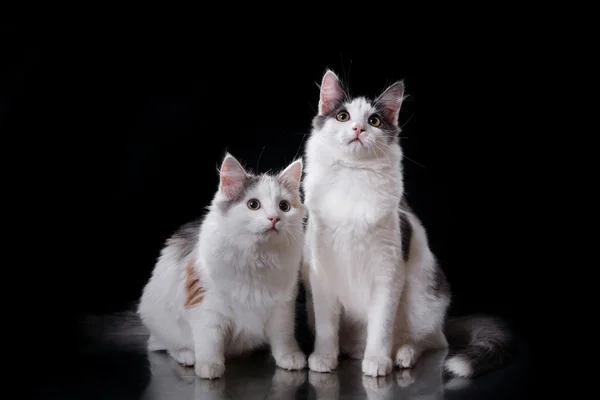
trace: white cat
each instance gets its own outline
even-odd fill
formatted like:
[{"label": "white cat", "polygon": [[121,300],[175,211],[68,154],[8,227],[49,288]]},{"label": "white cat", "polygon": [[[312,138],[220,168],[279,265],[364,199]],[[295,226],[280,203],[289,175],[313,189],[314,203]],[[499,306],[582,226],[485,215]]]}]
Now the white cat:
[{"label": "white cat", "polygon": [[139,316],[150,332],[148,351],[165,350],[182,365],[194,365],[196,374],[202,378],[220,378],[225,372],[225,356],[234,355],[269,344],[277,366],[291,370],[306,368],[306,356],[300,349],[295,338],[295,302],[304,240],[302,226],[306,211],[299,194],[302,171],[302,160],[296,160],[278,175],[255,175],[248,173],[234,157],[228,154],[221,163],[219,187],[205,217],[201,220],[184,225],[169,239],[161,253],[151,277],[144,289],[138,309]]},{"label": "white cat", "polygon": [[393,83],[374,102],[363,97],[349,98],[335,73],[329,70],[322,78],[318,114],[313,120],[313,128],[305,149],[305,177],[302,184],[309,215],[306,231],[304,260],[301,273],[307,292],[309,323],[315,334],[315,348],[308,361],[310,370],[325,372],[336,369],[340,352],[362,360],[362,373],[372,376],[381,376],[390,373],[394,364],[404,368],[412,367],[424,350],[446,348],[450,341],[450,351],[445,363],[446,370],[457,376],[468,377],[480,374],[502,363],[508,350],[509,334],[496,319],[485,317],[467,317],[445,320],[450,300],[450,289],[445,277],[429,247],[425,229],[406,203],[403,190],[402,151],[399,142],[398,116],[404,95],[404,82]]}]

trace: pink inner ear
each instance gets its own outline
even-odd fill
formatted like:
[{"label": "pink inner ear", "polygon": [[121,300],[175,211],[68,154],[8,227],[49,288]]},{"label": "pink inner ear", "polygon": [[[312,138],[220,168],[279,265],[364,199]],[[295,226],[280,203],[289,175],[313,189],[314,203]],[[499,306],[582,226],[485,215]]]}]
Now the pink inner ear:
[{"label": "pink inner ear", "polygon": [[379,98],[376,102],[382,105],[383,111],[383,116],[387,123],[394,125],[397,124],[399,112],[403,101],[404,89],[404,84],[401,82],[397,82],[388,88]]},{"label": "pink inner ear", "polygon": [[393,106],[385,106],[384,110],[382,114],[387,123],[393,125],[397,124],[399,112],[400,110],[400,106],[395,107]]},{"label": "pink inner ear", "polygon": [[319,107],[319,113],[322,115],[330,112],[344,99],[344,92],[336,75],[329,70],[325,75],[322,82],[321,87]]},{"label": "pink inner ear", "polygon": [[221,192],[231,199],[235,198],[243,189],[245,180],[247,178],[247,174],[239,162],[229,155],[224,160],[220,170],[220,188]]},{"label": "pink inner ear", "polygon": [[281,174],[280,178],[285,186],[292,192],[297,193],[299,190],[302,172],[302,164],[299,160],[289,165]]},{"label": "pink inner ear", "polygon": [[228,176],[221,176],[221,191],[229,198],[235,198],[242,189],[243,187],[243,181],[240,177]]}]

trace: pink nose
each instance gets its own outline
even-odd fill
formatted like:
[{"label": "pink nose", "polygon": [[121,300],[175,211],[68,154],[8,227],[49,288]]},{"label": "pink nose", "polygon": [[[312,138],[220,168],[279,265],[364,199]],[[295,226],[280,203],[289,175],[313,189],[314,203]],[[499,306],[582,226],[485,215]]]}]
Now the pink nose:
[{"label": "pink nose", "polygon": [[272,222],[273,226],[281,219],[277,217],[268,217],[268,219]]},{"label": "pink nose", "polygon": [[362,123],[356,123],[353,127],[352,129],[354,130],[357,136],[364,131],[364,128]]}]

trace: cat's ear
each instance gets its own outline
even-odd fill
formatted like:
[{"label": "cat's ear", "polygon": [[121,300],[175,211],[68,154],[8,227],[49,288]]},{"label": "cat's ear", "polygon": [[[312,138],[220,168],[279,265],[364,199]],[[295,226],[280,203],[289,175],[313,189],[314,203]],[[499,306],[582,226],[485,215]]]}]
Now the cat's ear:
[{"label": "cat's ear", "polygon": [[375,102],[382,111],[382,115],[386,122],[392,125],[397,125],[399,112],[404,98],[405,85],[403,81],[398,81],[391,85],[377,98]]},{"label": "cat's ear", "polygon": [[236,158],[231,155],[232,154],[227,153],[222,162],[219,172],[220,178],[219,191],[224,194],[227,198],[231,200],[237,197],[243,190],[246,182],[249,176],[246,171]]},{"label": "cat's ear", "polygon": [[303,167],[303,163],[301,158],[294,161],[279,174],[279,179],[286,188],[296,195],[299,193],[300,184],[302,176]]},{"label": "cat's ear", "polygon": [[323,77],[322,82],[320,86],[319,115],[325,115],[337,108],[344,99],[345,97],[345,93],[337,76],[333,71],[327,70]]}]

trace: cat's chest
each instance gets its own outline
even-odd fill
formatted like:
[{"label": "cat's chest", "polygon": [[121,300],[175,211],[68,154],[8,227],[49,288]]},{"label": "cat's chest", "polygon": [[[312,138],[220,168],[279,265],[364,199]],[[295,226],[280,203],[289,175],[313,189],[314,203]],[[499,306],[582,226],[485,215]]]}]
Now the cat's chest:
[{"label": "cat's chest", "polygon": [[337,170],[324,171],[320,178],[314,179],[309,183],[311,187],[307,196],[306,202],[311,214],[317,214],[323,220],[334,224],[345,223],[352,223],[375,224],[396,208],[399,200],[400,194],[397,184],[389,177],[369,171],[339,169]]},{"label": "cat's chest", "polygon": [[271,307],[286,296],[290,290],[293,279],[293,275],[278,257],[277,260],[272,259],[248,259],[243,267],[235,270],[212,271],[212,282],[234,309],[240,307],[261,308],[265,309]]}]

